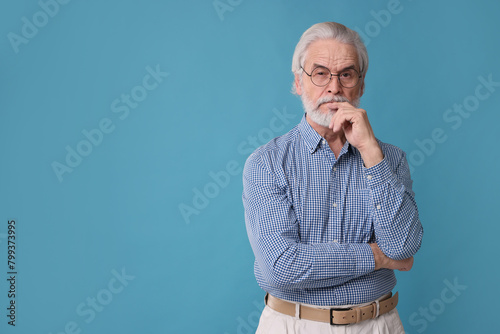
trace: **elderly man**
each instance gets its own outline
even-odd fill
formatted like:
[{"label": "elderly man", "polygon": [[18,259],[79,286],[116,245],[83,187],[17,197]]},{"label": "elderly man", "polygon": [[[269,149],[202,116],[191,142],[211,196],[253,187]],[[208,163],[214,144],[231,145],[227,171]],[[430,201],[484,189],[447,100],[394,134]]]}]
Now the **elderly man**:
[{"label": "elderly man", "polygon": [[327,22],[314,25],[303,34],[296,47],[292,63],[295,93],[301,96],[305,113],[300,123],[285,135],[276,138],[256,150],[247,160],[243,175],[243,199],[248,236],[256,259],[254,269],[256,278],[261,288],[266,291],[266,306],[261,316],[257,333],[405,333],[397,312],[398,293],[391,294],[396,282],[394,270],[411,270],[414,255],[420,247],[423,231],[419,218],[407,162],[403,151],[396,147],[379,141],[372,130],[365,110],[359,108],[359,101],[364,91],[364,80],[368,67],[367,51],[358,34],[339,23]]}]

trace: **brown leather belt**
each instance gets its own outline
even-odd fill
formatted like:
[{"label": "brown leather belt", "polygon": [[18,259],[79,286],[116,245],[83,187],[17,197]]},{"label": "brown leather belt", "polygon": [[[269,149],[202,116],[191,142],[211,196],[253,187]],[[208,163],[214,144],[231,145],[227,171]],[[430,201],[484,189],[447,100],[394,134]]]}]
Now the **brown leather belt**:
[{"label": "brown leather belt", "polygon": [[298,307],[298,314],[299,318],[309,320],[328,323],[332,325],[346,325],[360,322],[369,319],[373,319],[394,309],[398,302],[398,291],[397,293],[391,297],[392,293],[385,299],[378,301],[376,301],[366,306],[346,309],[337,309],[333,308],[329,309],[321,309],[307,306],[290,302],[274,297],[268,293],[266,296],[266,304],[272,309],[283,314],[295,317],[296,315],[296,308]]}]

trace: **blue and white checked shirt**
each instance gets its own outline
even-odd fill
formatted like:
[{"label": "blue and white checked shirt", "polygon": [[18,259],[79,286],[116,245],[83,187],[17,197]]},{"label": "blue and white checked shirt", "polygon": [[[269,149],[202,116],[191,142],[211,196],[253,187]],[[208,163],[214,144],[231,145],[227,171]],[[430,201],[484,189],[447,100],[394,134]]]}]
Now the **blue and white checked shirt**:
[{"label": "blue and white checked shirt", "polygon": [[243,174],[243,200],[248,236],[256,258],[254,268],[256,278],[261,288],[276,297],[291,301],[322,306],[356,304],[372,301],[391,291],[397,283],[393,270],[383,269],[374,271],[374,257],[369,243],[375,242],[386,255],[394,259],[402,259],[412,257],[420,247],[423,231],[419,218],[408,167],[404,151],[394,146],[379,142],[385,157],[378,165],[365,169],[360,152],[346,141],[337,160],[327,142],[309,125],[304,116],[299,124],[286,134],[276,138],[256,150],[247,160]]}]

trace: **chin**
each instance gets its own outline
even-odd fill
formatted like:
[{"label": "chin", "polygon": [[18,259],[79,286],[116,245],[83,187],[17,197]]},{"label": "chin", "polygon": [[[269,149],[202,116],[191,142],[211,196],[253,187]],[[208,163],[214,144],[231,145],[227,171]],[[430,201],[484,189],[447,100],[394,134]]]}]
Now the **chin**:
[{"label": "chin", "polygon": [[306,112],[310,120],[321,126],[325,127],[329,127],[332,118],[335,113],[336,112],[330,109],[326,111],[322,111],[315,109],[317,110],[311,110]]}]

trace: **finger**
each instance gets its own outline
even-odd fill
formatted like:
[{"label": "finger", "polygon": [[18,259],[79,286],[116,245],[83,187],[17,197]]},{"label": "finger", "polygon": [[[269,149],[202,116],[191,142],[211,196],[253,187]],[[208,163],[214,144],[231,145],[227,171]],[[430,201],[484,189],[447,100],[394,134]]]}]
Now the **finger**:
[{"label": "finger", "polygon": [[343,128],[347,127],[351,124],[354,117],[354,115],[350,112],[343,110],[338,110],[336,114],[332,117],[333,126],[332,128],[333,132],[338,132],[342,130]]},{"label": "finger", "polygon": [[411,269],[413,265],[413,262],[414,260],[413,257],[409,258],[401,261],[403,261],[406,263],[404,264],[402,269],[399,270],[403,271],[407,271],[411,270]]},{"label": "finger", "polygon": [[345,107],[350,107],[354,108],[354,106],[349,102],[330,102],[332,106],[336,108]]},{"label": "finger", "polygon": [[338,118],[334,120],[333,123],[332,129],[334,133],[340,132],[343,128],[346,121],[344,117],[336,117]]}]

